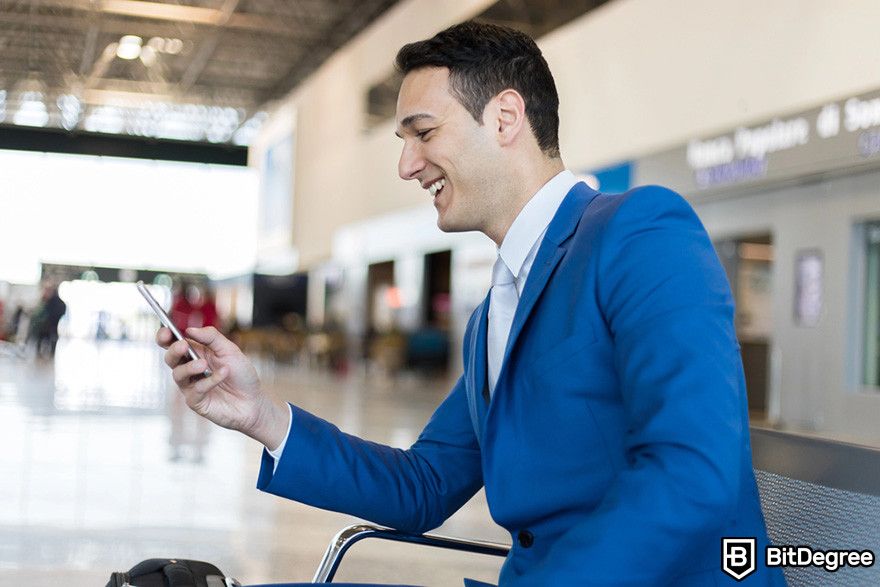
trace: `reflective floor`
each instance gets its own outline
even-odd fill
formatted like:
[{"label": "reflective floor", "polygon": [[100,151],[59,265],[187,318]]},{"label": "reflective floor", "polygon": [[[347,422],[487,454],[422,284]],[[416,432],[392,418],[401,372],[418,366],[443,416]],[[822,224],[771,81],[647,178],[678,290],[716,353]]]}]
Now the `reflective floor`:
[{"label": "reflective floor", "polygon": [[[244,436],[205,424],[177,401],[158,349],[146,342],[61,340],[54,360],[20,357],[11,352],[0,353],[0,586],[104,586],[112,570],[125,570],[143,558],[174,557],[207,560],[246,583],[310,580],[327,544],[335,532],[356,519],[286,501],[255,489],[261,446]],[[392,379],[377,374],[357,373],[343,378],[297,366],[283,366],[257,361],[261,378],[284,398],[338,424],[344,431],[396,446],[409,446],[452,382],[404,376]],[[493,582],[501,562],[498,558],[432,551],[418,546],[366,542],[347,555],[337,580],[414,583],[424,585],[461,585],[462,576]],[[482,492],[438,530],[442,534],[509,542],[509,536],[490,521]]]}]

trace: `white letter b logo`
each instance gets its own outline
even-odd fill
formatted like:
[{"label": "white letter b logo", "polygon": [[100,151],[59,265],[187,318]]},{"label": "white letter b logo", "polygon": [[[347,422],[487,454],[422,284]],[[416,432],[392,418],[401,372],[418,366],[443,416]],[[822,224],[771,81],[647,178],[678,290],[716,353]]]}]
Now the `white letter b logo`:
[{"label": "white letter b logo", "polygon": [[756,570],[756,538],[722,538],[722,570],[737,581],[741,580]]}]

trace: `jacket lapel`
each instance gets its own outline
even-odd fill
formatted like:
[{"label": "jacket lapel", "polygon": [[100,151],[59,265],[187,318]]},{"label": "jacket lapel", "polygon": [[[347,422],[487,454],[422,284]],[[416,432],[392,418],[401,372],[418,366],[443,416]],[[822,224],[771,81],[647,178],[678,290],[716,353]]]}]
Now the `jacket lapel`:
[{"label": "jacket lapel", "polygon": [[481,439],[482,423],[485,417],[488,390],[487,369],[487,334],[489,299],[488,295],[477,309],[478,317],[477,322],[471,333],[469,363],[467,367],[468,381],[467,380],[468,398],[471,418],[478,441]]},{"label": "jacket lapel", "polygon": [[536,303],[547,284],[554,270],[567,252],[566,242],[576,229],[586,207],[598,193],[580,181],[569,191],[552,220],[536,255],[515,313],[505,351],[505,358],[499,378],[499,382],[506,371],[507,358]]}]

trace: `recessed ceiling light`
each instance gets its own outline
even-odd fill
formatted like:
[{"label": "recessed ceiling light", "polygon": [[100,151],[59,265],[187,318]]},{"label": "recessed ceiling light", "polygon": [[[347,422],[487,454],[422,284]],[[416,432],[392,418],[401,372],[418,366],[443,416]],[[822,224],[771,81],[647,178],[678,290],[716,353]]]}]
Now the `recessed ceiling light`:
[{"label": "recessed ceiling light", "polygon": [[116,54],[119,58],[129,60],[137,59],[141,55],[142,38],[134,35],[128,35],[121,37],[117,47]]}]

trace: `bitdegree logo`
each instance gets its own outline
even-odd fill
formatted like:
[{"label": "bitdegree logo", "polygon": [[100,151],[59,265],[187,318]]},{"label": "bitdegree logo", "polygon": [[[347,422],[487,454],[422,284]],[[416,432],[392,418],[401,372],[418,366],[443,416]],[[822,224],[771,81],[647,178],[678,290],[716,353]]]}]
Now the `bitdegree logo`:
[{"label": "bitdegree logo", "polygon": [[[874,565],[876,557],[871,549],[831,549],[827,550],[817,549],[805,545],[795,546],[765,546],[765,566],[770,567],[818,567],[832,573],[844,567],[870,567]],[[724,537],[722,541],[722,570],[738,582],[756,571],[756,537]]]},{"label": "bitdegree logo", "polygon": [[739,582],[756,570],[756,538],[752,537],[728,537],[722,539],[722,570],[727,574]]},{"label": "bitdegree logo", "polygon": [[824,568],[827,572],[835,572],[844,566],[857,567],[872,567],[875,562],[875,554],[871,550],[841,549],[821,550],[802,545],[800,546],[767,546],[765,550],[766,556],[766,563],[768,567],[804,567],[811,566]]}]

